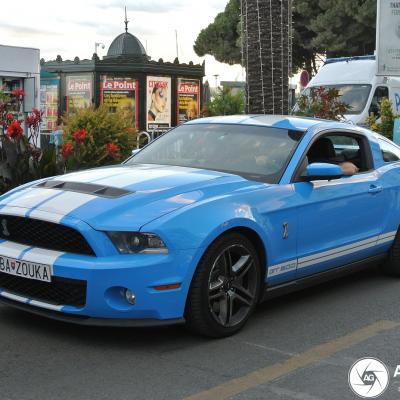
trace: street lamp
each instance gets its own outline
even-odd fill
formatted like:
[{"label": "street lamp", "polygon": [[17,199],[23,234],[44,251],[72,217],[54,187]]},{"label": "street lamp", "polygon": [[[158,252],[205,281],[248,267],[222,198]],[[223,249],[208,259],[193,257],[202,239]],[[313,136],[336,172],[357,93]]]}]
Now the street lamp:
[{"label": "street lamp", "polygon": [[95,42],[95,52],[97,55],[97,50],[100,45],[103,50],[105,47],[105,45],[103,43],[99,42]]}]

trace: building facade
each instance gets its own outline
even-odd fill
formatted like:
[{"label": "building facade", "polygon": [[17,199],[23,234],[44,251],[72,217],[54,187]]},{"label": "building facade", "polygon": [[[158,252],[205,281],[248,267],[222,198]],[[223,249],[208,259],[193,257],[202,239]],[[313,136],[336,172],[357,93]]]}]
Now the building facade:
[{"label": "building facade", "polygon": [[164,131],[185,121],[199,116],[201,107],[202,79],[205,73],[205,64],[199,65],[179,63],[178,58],[173,62],[165,62],[161,59],[154,61],[147,55],[145,49],[138,38],[128,32],[127,27],[125,32],[116,37],[111,44],[106,55],[101,60],[95,53],[91,59],[80,60],[77,56],[74,60],[63,61],[60,55],[56,60],[46,62],[41,59],[41,90],[43,102],[41,108],[46,110],[44,130],[50,131],[55,128],[57,118],[67,112],[73,112],[82,108],[104,105],[112,112],[126,109],[132,116],[132,126],[142,131],[155,132]]}]

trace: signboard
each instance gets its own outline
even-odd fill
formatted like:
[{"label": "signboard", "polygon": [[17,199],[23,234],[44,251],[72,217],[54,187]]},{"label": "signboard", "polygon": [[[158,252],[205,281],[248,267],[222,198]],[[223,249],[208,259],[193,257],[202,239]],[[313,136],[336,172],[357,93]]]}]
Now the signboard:
[{"label": "signboard", "polygon": [[377,21],[377,36],[376,40],[377,46],[377,75],[396,75],[400,76],[400,1],[378,0]]},{"label": "signboard", "polygon": [[179,78],[177,88],[177,118],[178,124],[180,124],[190,120],[198,118],[200,113],[200,84],[199,80]]},{"label": "signboard", "polygon": [[79,109],[91,107],[92,103],[93,91],[92,74],[84,74],[77,76],[67,76],[66,81],[66,94],[67,98],[66,109],[67,112],[73,112]]},{"label": "signboard", "polygon": [[45,131],[52,131],[56,129],[57,125],[58,113],[59,79],[49,79],[51,80],[42,79],[40,87],[40,109],[44,112],[43,116],[43,120],[42,124],[41,129]]},{"label": "signboard", "polygon": [[127,111],[132,113],[135,127],[138,127],[138,81],[130,78],[121,78],[105,76],[101,76],[101,103],[107,106],[110,112],[114,113],[118,111]]},{"label": "signboard", "polygon": [[400,143],[400,118],[396,118],[394,122],[393,136],[393,140],[398,146]]},{"label": "signboard", "polygon": [[147,76],[147,85],[146,89],[147,95],[147,121],[146,126],[148,132],[157,131],[162,131],[170,129],[171,125],[171,77],[159,77]]}]

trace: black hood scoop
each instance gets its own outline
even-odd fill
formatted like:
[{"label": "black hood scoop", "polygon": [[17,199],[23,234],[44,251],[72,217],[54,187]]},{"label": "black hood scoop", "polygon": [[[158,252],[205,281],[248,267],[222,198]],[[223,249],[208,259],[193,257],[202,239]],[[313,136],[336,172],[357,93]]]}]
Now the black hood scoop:
[{"label": "black hood scoop", "polygon": [[102,185],[87,183],[68,181],[49,180],[33,186],[36,187],[41,188],[56,189],[64,191],[70,191],[82,193],[89,194],[101,197],[112,198],[116,198],[131,194],[135,192],[124,189]]}]

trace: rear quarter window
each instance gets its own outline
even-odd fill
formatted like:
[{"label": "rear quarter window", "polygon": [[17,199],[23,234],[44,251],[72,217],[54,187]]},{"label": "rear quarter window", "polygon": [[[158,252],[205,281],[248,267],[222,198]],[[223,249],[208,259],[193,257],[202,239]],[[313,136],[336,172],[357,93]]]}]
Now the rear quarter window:
[{"label": "rear quarter window", "polygon": [[399,148],[393,144],[385,140],[379,138],[379,142],[381,150],[382,155],[384,162],[388,163],[392,162],[396,162],[400,160],[400,148]]}]

